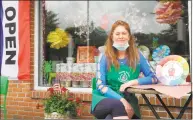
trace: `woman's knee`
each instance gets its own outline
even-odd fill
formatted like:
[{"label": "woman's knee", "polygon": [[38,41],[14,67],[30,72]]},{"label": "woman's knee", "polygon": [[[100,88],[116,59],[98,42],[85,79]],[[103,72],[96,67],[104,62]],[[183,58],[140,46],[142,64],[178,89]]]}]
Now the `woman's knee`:
[{"label": "woman's knee", "polygon": [[127,113],[124,106],[121,101],[117,100],[114,100],[112,106],[112,116],[114,117],[123,116],[127,116]]},{"label": "woman's knee", "polygon": [[124,106],[123,104],[120,100],[112,99],[111,105],[113,109],[117,109],[117,108],[121,109],[122,108],[123,110]]}]

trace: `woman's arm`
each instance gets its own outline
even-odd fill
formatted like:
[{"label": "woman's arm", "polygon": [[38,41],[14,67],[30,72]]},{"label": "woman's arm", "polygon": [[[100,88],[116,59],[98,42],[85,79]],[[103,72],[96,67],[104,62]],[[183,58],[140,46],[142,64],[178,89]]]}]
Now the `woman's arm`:
[{"label": "woman's arm", "polygon": [[100,54],[99,57],[99,62],[97,64],[97,72],[96,76],[97,80],[97,90],[99,91],[105,96],[109,98],[114,98],[119,100],[123,97],[117,93],[107,86],[106,81],[107,65],[107,60],[105,55],[104,54]]},{"label": "woman's arm", "polygon": [[143,73],[145,77],[139,78],[128,82],[121,85],[120,90],[122,92],[124,92],[125,89],[130,86],[137,85],[141,85],[154,84],[158,82],[155,75],[151,70],[148,62],[144,56],[143,56],[141,52],[139,52],[140,56],[140,62],[139,60],[140,64],[140,72],[144,72]]},{"label": "woman's arm", "polygon": [[142,72],[143,73],[145,77],[139,78],[136,80],[139,82],[137,83],[141,85],[154,84],[158,82],[155,75],[151,70],[148,62],[144,56],[143,56],[141,52],[139,52],[140,56],[140,72]]}]

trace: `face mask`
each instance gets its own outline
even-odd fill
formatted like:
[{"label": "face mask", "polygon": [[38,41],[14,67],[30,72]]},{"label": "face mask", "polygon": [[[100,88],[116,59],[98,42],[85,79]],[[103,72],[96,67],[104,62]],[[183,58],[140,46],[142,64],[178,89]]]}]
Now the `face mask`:
[{"label": "face mask", "polygon": [[117,50],[121,51],[125,51],[129,46],[128,42],[125,44],[121,45],[114,42],[113,44],[113,48],[114,46]]}]

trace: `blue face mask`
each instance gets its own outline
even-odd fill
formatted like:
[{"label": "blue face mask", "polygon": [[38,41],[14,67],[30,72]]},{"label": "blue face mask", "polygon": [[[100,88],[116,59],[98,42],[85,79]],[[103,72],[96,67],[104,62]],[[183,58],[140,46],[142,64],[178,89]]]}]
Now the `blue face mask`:
[{"label": "blue face mask", "polygon": [[114,46],[117,50],[121,51],[125,51],[129,46],[128,41],[126,44],[122,45],[118,44],[114,42],[113,44],[113,48]]}]

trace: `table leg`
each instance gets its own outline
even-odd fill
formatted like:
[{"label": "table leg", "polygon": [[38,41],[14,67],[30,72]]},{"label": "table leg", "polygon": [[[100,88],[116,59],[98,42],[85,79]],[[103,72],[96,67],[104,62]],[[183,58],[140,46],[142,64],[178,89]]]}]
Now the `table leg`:
[{"label": "table leg", "polygon": [[176,119],[181,119],[188,105],[192,99],[192,94],[191,94],[185,104],[180,112],[180,113]]},{"label": "table leg", "polygon": [[160,118],[158,114],[153,107],[146,96],[144,95],[146,94],[141,94],[144,99],[149,107],[150,108],[157,119],[161,119]]},{"label": "table leg", "polygon": [[164,103],[161,98],[157,93],[156,96],[163,106],[164,108],[172,119],[174,119],[173,115],[171,113],[167,107]]}]

